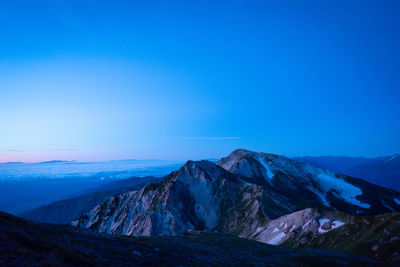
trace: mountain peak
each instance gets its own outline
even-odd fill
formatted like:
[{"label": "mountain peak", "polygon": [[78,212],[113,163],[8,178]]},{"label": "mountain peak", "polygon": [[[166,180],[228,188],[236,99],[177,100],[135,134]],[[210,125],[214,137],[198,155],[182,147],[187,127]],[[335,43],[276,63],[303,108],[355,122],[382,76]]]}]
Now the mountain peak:
[{"label": "mountain peak", "polygon": [[[299,162],[282,156],[271,154],[254,152],[242,149],[231,152],[229,156],[218,161],[217,164],[231,173],[253,179],[259,183],[264,182],[287,197],[304,198],[314,201],[319,201],[323,206],[344,211],[353,214],[375,213],[379,210],[389,210],[390,206],[398,208],[393,198],[386,198],[384,202],[376,201],[373,185],[361,180],[335,173],[331,171]],[[383,194],[389,193],[389,190],[381,190]]]},{"label": "mountain peak", "polygon": [[202,172],[209,174],[218,174],[221,170],[222,169],[215,165],[215,164],[211,162],[206,160],[196,161],[188,160],[178,171],[178,173],[192,175],[197,173],[198,174]]},{"label": "mountain peak", "polygon": [[206,160],[196,161],[189,160],[178,170],[174,176],[175,180],[183,182],[187,184],[192,184],[194,181],[201,182],[207,181],[212,182],[219,178],[226,179],[231,180],[229,181],[239,182],[236,176],[216,164]]},{"label": "mountain peak", "polygon": [[247,177],[260,177],[264,178],[268,181],[274,177],[274,173],[271,169],[270,163],[268,162],[274,161],[278,161],[285,157],[282,157],[274,154],[262,153],[255,152],[243,149],[239,149],[234,151],[228,156],[218,161],[217,165],[233,173],[241,175]]},{"label": "mountain peak", "polygon": [[227,156],[230,157],[235,157],[246,156],[263,155],[268,155],[278,157],[282,157],[280,156],[272,153],[258,152],[257,152],[245,149],[237,149],[233,151]]}]

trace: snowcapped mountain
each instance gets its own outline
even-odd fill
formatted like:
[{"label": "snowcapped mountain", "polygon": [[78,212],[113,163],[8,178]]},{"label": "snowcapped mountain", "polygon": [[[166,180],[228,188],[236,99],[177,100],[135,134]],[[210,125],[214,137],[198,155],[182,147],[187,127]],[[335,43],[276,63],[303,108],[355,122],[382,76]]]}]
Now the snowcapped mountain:
[{"label": "snowcapped mountain", "polygon": [[[218,165],[235,174],[244,176],[258,183],[265,182],[277,192],[288,197],[293,197],[300,201],[310,201],[314,203],[308,207],[314,207],[321,206],[335,210],[339,210],[351,214],[363,214],[365,215],[399,211],[399,207],[397,201],[399,198],[399,192],[374,185],[362,180],[335,173],[331,171],[295,161],[278,155],[262,153],[258,153],[245,150],[236,150],[227,157],[217,162]],[[316,205],[318,201],[322,205]]]},{"label": "snowcapped mountain", "polygon": [[[360,214],[369,215],[389,212],[400,211],[400,193],[395,191],[376,186],[364,181],[339,174],[272,154],[258,153],[245,150],[237,150],[215,164],[208,161],[189,161],[177,171],[167,175],[162,183],[148,185],[138,190],[115,195],[93,209],[88,213],[73,221],[73,225],[115,235],[147,236],[152,235],[176,235],[192,230],[225,232],[266,242],[279,243],[280,240],[270,241],[266,228],[272,227],[271,221],[285,215],[308,208],[321,208],[341,211],[350,214]],[[332,221],[328,223],[335,228],[341,223]],[[322,226],[326,223],[320,222],[309,226]]]}]

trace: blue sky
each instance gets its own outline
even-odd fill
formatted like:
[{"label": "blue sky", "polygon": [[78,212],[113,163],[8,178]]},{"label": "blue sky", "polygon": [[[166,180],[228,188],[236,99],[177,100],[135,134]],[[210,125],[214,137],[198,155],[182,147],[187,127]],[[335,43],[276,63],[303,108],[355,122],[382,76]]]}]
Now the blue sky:
[{"label": "blue sky", "polygon": [[76,1],[7,1],[0,1],[0,161],[38,161],[55,159],[100,160],[132,158],[191,159],[222,157],[237,147],[292,156],[303,155],[331,155],[370,156],[387,155],[400,151],[400,15],[400,1]]}]

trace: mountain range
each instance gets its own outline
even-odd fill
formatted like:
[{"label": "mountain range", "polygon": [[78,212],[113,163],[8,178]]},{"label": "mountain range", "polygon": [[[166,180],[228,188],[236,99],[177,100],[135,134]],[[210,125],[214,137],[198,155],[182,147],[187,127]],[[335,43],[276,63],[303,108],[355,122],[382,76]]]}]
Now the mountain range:
[{"label": "mountain range", "polygon": [[[165,177],[161,183],[151,183],[139,189],[112,196],[86,214],[71,222],[73,226],[93,230],[104,234],[135,236],[181,235],[188,232],[215,232],[229,234],[274,245],[289,244],[302,247],[298,244],[313,244],[314,240],[359,221],[360,216],[368,216],[372,218],[383,213],[397,214],[400,210],[400,192],[371,184],[363,180],[336,173],[274,154],[258,153],[245,150],[237,150],[215,163],[204,161],[189,161],[178,170]],[[384,216],[380,218],[391,227],[385,229],[377,228],[379,233],[357,244],[356,250],[372,241],[370,250],[377,253],[371,256],[381,260],[389,258],[395,262],[400,260],[396,248],[391,256],[379,251],[379,241],[373,242],[379,235],[391,247],[398,246],[398,239],[391,240],[400,233],[398,223],[391,217]],[[351,231],[346,238],[351,239]]]},{"label": "mountain range", "polygon": [[[360,254],[376,260],[388,263],[400,263],[400,193],[395,190],[372,184],[366,181],[282,156],[239,149],[234,151],[228,156],[217,161],[188,161],[179,169],[162,178],[133,178],[114,182],[74,198],[59,201],[23,214],[25,218],[41,222],[37,226],[51,229],[58,232],[61,226],[48,226],[45,222],[68,224],[73,227],[63,225],[68,233],[83,234],[79,238],[90,238],[88,233],[95,232],[107,243],[115,237],[125,242],[127,236],[155,244],[159,242],[188,242],[188,246],[199,246],[198,242],[206,246],[205,250],[215,246],[217,242],[228,243],[243,239],[254,243],[243,243],[244,248],[253,244],[278,245],[280,249],[304,248],[338,250]],[[138,251],[136,256],[143,257],[146,252]],[[236,258],[236,263],[241,261]],[[25,224],[29,222],[19,221]]]}]

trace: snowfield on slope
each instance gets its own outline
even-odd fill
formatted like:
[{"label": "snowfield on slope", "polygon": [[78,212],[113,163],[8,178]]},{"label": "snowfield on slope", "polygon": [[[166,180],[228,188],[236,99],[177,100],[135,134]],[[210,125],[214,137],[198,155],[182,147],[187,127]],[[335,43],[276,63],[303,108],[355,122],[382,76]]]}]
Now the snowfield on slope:
[{"label": "snowfield on slope", "polygon": [[[370,208],[370,205],[366,203],[363,203],[355,197],[362,195],[362,190],[359,188],[349,183],[348,183],[341,179],[336,177],[334,174],[326,174],[322,173],[317,176],[317,181],[321,186],[325,193],[332,189],[338,192],[337,196],[340,197],[349,203],[366,209]],[[323,195],[325,201],[326,201],[325,194]]]},{"label": "snowfield on slope", "polygon": [[282,232],[278,234],[275,237],[265,243],[272,245],[277,245],[286,235],[286,233]]},{"label": "snowfield on slope", "polygon": [[274,177],[274,173],[271,170],[267,163],[263,157],[259,155],[257,158],[258,162],[263,166],[266,171],[266,174],[269,179],[272,179]]}]

